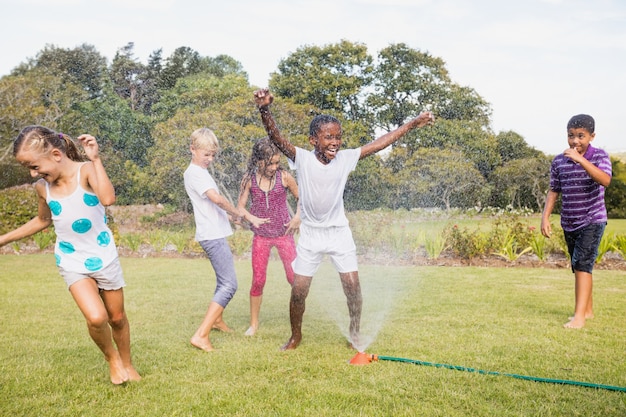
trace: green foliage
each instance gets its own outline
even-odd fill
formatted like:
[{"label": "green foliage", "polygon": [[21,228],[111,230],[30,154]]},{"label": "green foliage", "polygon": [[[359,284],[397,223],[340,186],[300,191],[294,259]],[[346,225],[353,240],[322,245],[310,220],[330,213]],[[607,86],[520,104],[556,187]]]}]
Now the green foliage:
[{"label": "green foliage", "polygon": [[129,233],[125,233],[120,235],[119,246],[129,249],[133,252],[137,252],[142,244],[146,241],[145,237],[142,233],[134,232]]},{"label": "green foliage", "polygon": [[3,234],[24,224],[37,215],[38,207],[37,201],[38,201],[36,193],[32,185],[21,186],[0,190],[0,211],[2,220],[0,223],[0,234]]},{"label": "green foliage", "polygon": [[[301,47],[281,61],[269,81],[276,99],[271,109],[284,136],[298,146],[309,148],[308,125],[314,114],[329,113],[342,120],[345,147],[360,147],[427,109],[434,111],[437,121],[432,127],[412,130],[395,144],[392,152],[369,158],[359,164],[346,188],[346,206],[350,209],[441,207],[451,209],[489,206],[542,209],[547,187],[549,158],[528,146],[516,132],[493,133],[490,126],[491,107],[473,88],[460,86],[451,79],[443,59],[400,43],[386,46],[374,58],[363,44],[343,40],[322,46],[309,45]],[[215,130],[223,149],[211,171],[224,195],[234,202],[253,140],[266,135],[252,99],[253,89],[241,64],[228,55],[204,56],[189,47],[178,47],[169,57],[162,57],[162,49],[155,50],[145,64],[135,58],[132,41],[119,49],[110,64],[93,46],[85,44],[69,49],[47,45],[36,57],[17,67],[11,75],[0,78],[0,162],[11,158],[12,140],[25,125],[41,124],[74,136],[87,131],[98,138],[106,168],[117,191],[118,204],[167,203],[188,211],[189,203],[182,186],[182,173],[189,161],[187,140],[194,129],[205,126]],[[615,160],[613,182],[605,194],[610,217],[626,217],[626,170]],[[21,182],[19,171],[3,171],[5,181],[0,181],[0,188]]]},{"label": "green foliage", "polygon": [[616,236],[612,233],[604,233],[599,244],[598,249],[598,254],[595,261],[597,264],[601,263],[605,255],[610,251],[615,248]]},{"label": "green foliage", "polygon": [[321,46],[303,46],[278,63],[278,72],[273,73],[269,83],[270,87],[280,96],[292,99],[295,103],[313,105],[321,110],[342,113],[349,119],[355,120],[362,115],[363,110],[360,96],[371,81],[372,63],[372,58],[368,53],[365,45],[342,40],[338,43]]},{"label": "green foliage", "polygon": [[446,239],[449,243],[452,250],[456,255],[464,259],[472,260],[474,258],[484,255],[488,246],[488,240],[486,235],[478,230],[471,231],[465,227],[461,228],[456,225],[447,228],[444,232]]},{"label": "green foliage", "polygon": [[47,228],[33,235],[33,239],[37,245],[40,250],[44,250],[48,248],[53,245],[56,239],[56,235],[53,228]]},{"label": "green foliage", "polygon": [[437,259],[447,248],[447,242],[445,237],[442,233],[434,235],[425,235],[424,245],[427,255],[429,259]]},{"label": "green foliage", "polygon": [[530,242],[530,247],[532,248],[532,252],[537,256],[540,261],[545,261],[547,258],[547,253],[546,249],[547,245],[546,243],[546,239],[541,233],[537,232],[538,233],[533,233],[532,238]]},{"label": "green foliage", "polygon": [[234,256],[240,256],[250,251],[252,244],[253,234],[251,231],[239,228],[237,228],[233,234],[228,238],[228,242],[232,252]]}]

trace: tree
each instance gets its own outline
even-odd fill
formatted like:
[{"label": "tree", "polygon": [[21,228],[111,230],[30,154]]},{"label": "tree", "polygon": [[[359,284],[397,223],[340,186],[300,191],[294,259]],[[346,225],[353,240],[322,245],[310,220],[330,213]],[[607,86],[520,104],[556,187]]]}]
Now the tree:
[{"label": "tree", "polygon": [[38,69],[40,73],[57,77],[63,80],[64,84],[79,86],[87,93],[90,99],[98,97],[101,93],[103,83],[107,68],[106,58],[101,55],[92,45],[87,44],[83,44],[75,48],[71,49],[58,48],[52,45],[47,45],[29,65],[19,67],[15,71],[23,73],[34,69]]},{"label": "tree", "polygon": [[142,90],[142,83],[141,74],[145,71],[145,67],[134,58],[134,43],[130,42],[125,46],[119,49],[113,59],[109,71],[109,75],[113,84],[113,88],[116,94],[128,102],[132,110],[136,110],[139,106],[141,100]]},{"label": "tree", "polygon": [[612,158],[612,177],[610,185],[605,189],[605,201],[609,217],[614,218],[626,218],[626,164],[618,159]]},{"label": "tree", "polygon": [[530,158],[539,156],[541,152],[536,150],[528,145],[522,136],[512,131],[507,131],[501,132],[496,136],[496,148],[503,164],[509,161],[517,159]]},{"label": "tree", "polygon": [[24,126],[35,124],[43,125],[57,130],[59,122],[63,117],[72,112],[72,108],[80,101],[87,98],[86,93],[77,86],[65,84],[60,77],[44,74],[39,69],[34,69],[19,75],[4,76],[0,80],[0,162],[12,156],[12,148],[13,140]]},{"label": "tree", "polygon": [[378,53],[378,57],[373,74],[373,92],[367,96],[367,103],[374,116],[374,122],[377,127],[385,131],[393,130],[412,117],[427,109],[431,109],[438,103],[443,102],[445,89],[451,84],[448,72],[442,59],[420,51],[409,48],[405,43],[391,45]]},{"label": "tree", "polygon": [[493,191],[490,205],[501,207],[511,206],[517,208],[532,208],[538,211],[542,211],[545,203],[545,198],[549,187],[550,159],[545,156],[532,157],[519,159],[514,159],[507,162],[493,171],[490,176],[490,183],[493,184]]},{"label": "tree", "polygon": [[372,58],[368,53],[366,45],[343,40],[339,43],[322,46],[306,46],[299,48],[293,53],[279,62],[277,72],[272,73],[269,85],[276,95],[292,99],[295,103],[312,105],[318,108],[323,112],[340,112],[348,119],[354,120],[363,114],[362,97],[364,90],[371,82]]},{"label": "tree", "polygon": [[452,207],[465,208],[484,205],[488,198],[490,190],[485,180],[472,162],[466,158],[461,151],[450,148],[440,149],[424,148],[409,156],[406,148],[398,147],[393,149],[386,163],[395,178],[393,185],[395,203],[395,207],[404,207],[409,209],[415,207],[442,207],[449,211]]},{"label": "tree", "polygon": [[160,73],[158,88],[166,90],[174,87],[179,79],[191,75],[199,73],[202,67],[201,62],[202,59],[199,53],[191,48],[187,47],[178,47],[166,60],[165,64]]}]

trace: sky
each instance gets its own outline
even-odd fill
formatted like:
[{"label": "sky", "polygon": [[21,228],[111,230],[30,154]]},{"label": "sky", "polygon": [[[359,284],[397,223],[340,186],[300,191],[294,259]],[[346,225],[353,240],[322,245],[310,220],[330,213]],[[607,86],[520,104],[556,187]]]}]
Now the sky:
[{"label": "sky", "polygon": [[596,119],[596,137],[593,144],[610,152],[626,152],[626,146],[619,123],[626,114],[623,103],[626,95],[626,0],[534,0],[514,1],[492,0],[262,0],[0,0],[0,57],[0,76],[8,75],[14,67],[37,55],[48,44],[63,48],[73,48],[82,44],[91,44],[110,61],[118,49],[133,41],[136,58],[144,64],[152,52],[161,48],[164,59],[180,46],[188,46],[204,56],[229,55],[240,62],[254,86],[264,87],[282,59],[304,46],[323,46],[345,40],[366,45],[371,56],[391,44],[401,43],[444,60],[452,81],[462,86],[471,87],[491,105],[493,132],[515,131],[531,146],[553,156],[567,148],[566,124],[571,116],[581,113],[591,114]]}]

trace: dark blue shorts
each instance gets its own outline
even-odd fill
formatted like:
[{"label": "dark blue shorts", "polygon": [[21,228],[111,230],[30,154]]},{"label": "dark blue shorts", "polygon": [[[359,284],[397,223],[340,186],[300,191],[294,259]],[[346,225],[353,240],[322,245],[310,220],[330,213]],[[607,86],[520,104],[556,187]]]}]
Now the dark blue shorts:
[{"label": "dark blue shorts", "polygon": [[572,232],[564,232],[565,240],[567,244],[568,250],[571,260],[571,264],[572,272],[577,271],[592,273],[595,262],[598,255],[598,249],[607,223],[598,223],[592,224]]}]

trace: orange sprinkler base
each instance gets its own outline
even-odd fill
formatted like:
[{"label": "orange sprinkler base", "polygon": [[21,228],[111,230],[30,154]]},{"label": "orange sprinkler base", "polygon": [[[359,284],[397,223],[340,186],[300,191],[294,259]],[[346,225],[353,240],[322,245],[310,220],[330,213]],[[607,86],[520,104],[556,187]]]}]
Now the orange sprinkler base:
[{"label": "orange sprinkler base", "polygon": [[365,365],[370,363],[373,361],[377,361],[378,359],[377,355],[373,354],[368,354],[364,352],[358,352],[349,362],[350,364],[355,365]]}]

